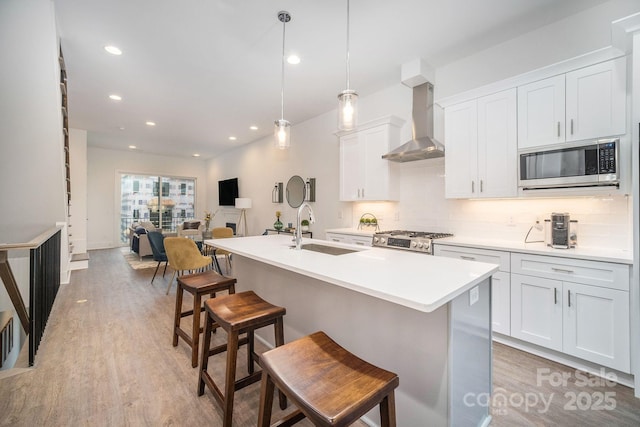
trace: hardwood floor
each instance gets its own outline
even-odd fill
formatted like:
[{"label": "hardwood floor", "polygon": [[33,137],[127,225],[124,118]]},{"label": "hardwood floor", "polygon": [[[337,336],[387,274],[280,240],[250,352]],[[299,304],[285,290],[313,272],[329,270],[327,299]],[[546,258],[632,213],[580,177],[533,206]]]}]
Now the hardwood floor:
[{"label": "hardwood floor", "polygon": [[[171,272],[149,284],[154,269],[134,270],[126,263],[119,249],[92,251],[89,270],[73,271],[71,284],[61,286],[38,353],[35,368],[20,374],[0,379],[0,426],[173,426],[221,425],[221,411],[208,390],[202,398],[196,395],[198,369],[191,368],[189,347],[181,340],[178,347],[171,347],[175,286],[168,297],[165,293]],[[552,425],[575,426],[640,426],[640,400],[634,398],[632,390],[621,385],[586,387],[572,369],[502,345],[494,345],[494,405],[492,409],[494,426],[543,426]],[[259,385],[237,391],[234,412],[234,426],[254,426],[257,422]],[[554,375],[565,372],[570,375],[567,385],[554,387],[545,379],[539,387],[536,383],[538,369],[548,369],[548,378],[555,379]],[[216,381],[223,381],[224,355],[218,355],[209,362]],[[596,410],[595,401],[609,393],[599,406],[615,406],[615,410]],[[571,400],[565,393],[576,393],[575,410],[571,410]],[[224,341],[225,333],[217,333],[215,343]],[[245,369],[244,358],[240,355],[239,373]],[[185,309],[193,302],[187,293],[184,303]],[[488,401],[481,396],[470,403]],[[528,408],[520,400],[527,400],[532,404]],[[541,398],[551,403],[547,409]],[[275,404],[274,414],[282,414]],[[258,351],[265,350],[258,341]],[[307,420],[300,426],[311,425]],[[501,396],[507,405],[501,405]]]}]

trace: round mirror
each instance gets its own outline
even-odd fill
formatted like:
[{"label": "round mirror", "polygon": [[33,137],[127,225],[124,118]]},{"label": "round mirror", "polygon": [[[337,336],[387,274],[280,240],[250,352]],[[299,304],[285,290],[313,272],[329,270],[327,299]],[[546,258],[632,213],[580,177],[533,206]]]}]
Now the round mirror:
[{"label": "round mirror", "polygon": [[287,184],[286,189],[286,196],[288,204],[293,208],[298,208],[303,202],[305,198],[305,183],[303,179],[299,176],[295,175],[290,178]]}]

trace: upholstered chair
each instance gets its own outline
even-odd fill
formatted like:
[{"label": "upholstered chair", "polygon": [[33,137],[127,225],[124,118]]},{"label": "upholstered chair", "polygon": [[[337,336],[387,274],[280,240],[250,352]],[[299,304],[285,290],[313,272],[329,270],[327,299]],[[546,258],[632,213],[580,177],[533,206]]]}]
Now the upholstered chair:
[{"label": "upholstered chair", "polygon": [[168,286],[166,294],[170,291],[176,273],[181,276],[185,272],[190,273],[202,271],[212,267],[212,258],[207,256],[203,256],[195,243],[192,239],[181,237],[167,237],[163,240],[169,264],[173,268],[174,272]]}]

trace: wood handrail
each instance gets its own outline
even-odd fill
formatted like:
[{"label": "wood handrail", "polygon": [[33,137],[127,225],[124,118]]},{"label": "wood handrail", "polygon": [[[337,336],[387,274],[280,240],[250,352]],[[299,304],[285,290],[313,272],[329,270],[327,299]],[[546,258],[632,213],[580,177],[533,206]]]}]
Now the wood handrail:
[{"label": "wood handrail", "polygon": [[41,245],[57,232],[63,228],[63,225],[58,225],[45,231],[27,242],[21,243],[0,243],[0,251],[16,250],[23,249],[33,249],[38,247]]}]

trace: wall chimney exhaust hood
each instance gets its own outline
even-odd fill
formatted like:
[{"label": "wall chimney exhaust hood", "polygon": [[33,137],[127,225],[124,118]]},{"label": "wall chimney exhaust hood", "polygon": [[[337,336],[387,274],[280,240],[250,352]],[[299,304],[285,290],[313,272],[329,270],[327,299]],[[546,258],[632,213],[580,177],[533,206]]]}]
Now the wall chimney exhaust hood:
[{"label": "wall chimney exhaust hood", "polygon": [[412,139],[394,150],[381,157],[390,161],[400,162],[404,162],[444,157],[444,145],[434,138],[433,86],[430,82],[426,82],[413,87],[412,126]]}]

